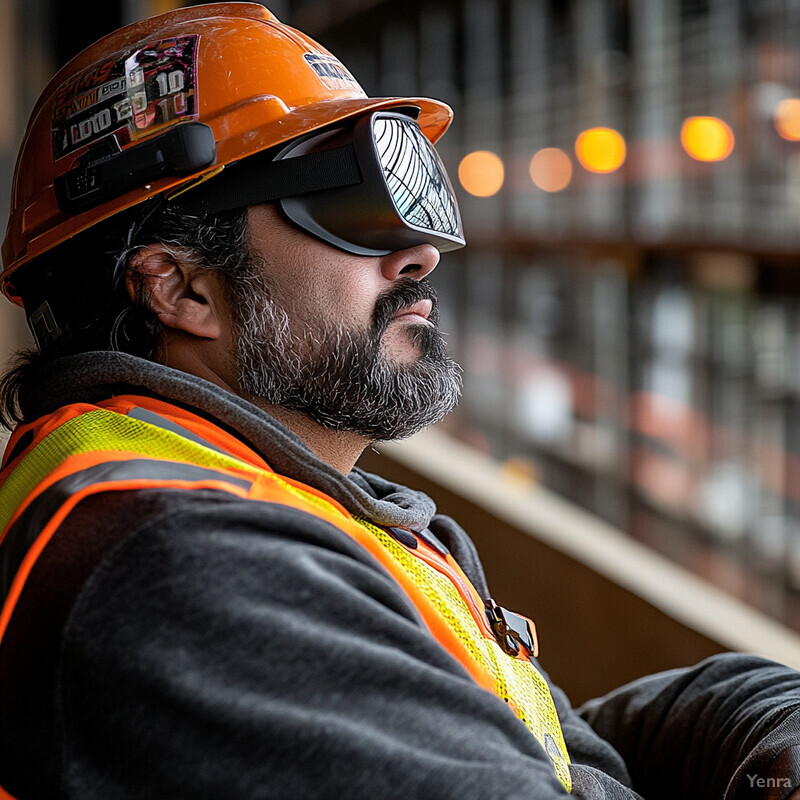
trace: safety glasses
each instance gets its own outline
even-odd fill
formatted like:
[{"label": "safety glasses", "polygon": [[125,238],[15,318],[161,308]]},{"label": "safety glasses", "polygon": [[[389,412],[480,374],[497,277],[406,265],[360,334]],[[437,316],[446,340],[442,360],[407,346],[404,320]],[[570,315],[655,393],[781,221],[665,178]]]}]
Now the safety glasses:
[{"label": "safety glasses", "polygon": [[397,112],[372,112],[346,127],[337,127],[303,137],[278,150],[254,155],[223,171],[220,175],[179,197],[181,205],[191,213],[206,215],[258,203],[277,201],[287,217],[299,228],[342,250],[358,255],[377,256],[429,242],[443,253],[465,245],[456,197],[438,154],[411,117]]}]

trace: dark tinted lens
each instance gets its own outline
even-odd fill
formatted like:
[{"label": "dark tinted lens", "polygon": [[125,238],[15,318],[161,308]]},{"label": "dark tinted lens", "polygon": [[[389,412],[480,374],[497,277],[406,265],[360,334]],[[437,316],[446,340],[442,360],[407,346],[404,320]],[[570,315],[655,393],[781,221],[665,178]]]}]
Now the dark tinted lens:
[{"label": "dark tinted lens", "polygon": [[406,222],[419,228],[456,236],[461,235],[456,201],[444,168],[436,152],[415,122],[391,117],[376,116],[372,124],[379,158],[388,186],[397,209]]}]

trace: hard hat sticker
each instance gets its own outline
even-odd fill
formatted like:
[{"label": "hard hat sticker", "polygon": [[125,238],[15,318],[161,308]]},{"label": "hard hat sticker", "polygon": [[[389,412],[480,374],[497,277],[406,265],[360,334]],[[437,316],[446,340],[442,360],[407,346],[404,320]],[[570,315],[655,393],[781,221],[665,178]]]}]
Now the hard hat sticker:
[{"label": "hard hat sticker", "polygon": [[52,126],[54,157],[58,159],[115,133],[120,146],[184,118],[197,116],[196,79],[195,67],[198,35],[188,35],[158,41],[145,47],[119,54],[74,76],[59,87],[55,94]]},{"label": "hard hat sticker", "polygon": [[323,84],[329,89],[336,90],[346,89],[351,90],[355,87],[361,89],[354,77],[338,59],[331,55],[307,52],[303,57]]}]

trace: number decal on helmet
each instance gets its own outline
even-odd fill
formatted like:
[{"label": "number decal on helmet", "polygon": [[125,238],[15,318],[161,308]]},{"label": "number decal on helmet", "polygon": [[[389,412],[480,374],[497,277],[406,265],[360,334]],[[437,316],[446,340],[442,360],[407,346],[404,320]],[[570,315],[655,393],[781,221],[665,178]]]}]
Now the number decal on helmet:
[{"label": "number decal on helmet", "polygon": [[119,145],[124,145],[145,133],[149,134],[178,120],[196,116],[196,93],[195,66],[198,36],[187,35],[158,41],[132,52],[122,53],[73,77],[58,89],[55,97],[52,126],[54,158],[58,159],[84,148],[111,134],[117,134]]}]

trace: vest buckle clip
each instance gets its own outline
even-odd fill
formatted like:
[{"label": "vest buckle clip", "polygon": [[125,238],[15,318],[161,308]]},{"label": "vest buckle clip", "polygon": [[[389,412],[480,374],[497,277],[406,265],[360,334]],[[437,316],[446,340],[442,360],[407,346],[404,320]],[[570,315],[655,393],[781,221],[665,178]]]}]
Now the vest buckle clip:
[{"label": "vest buckle clip", "polygon": [[498,605],[493,599],[489,598],[485,603],[486,614],[493,633],[500,646],[505,652],[513,657],[518,655],[523,647],[535,658],[538,654],[538,642],[534,625],[532,621],[525,617],[510,611]]}]

